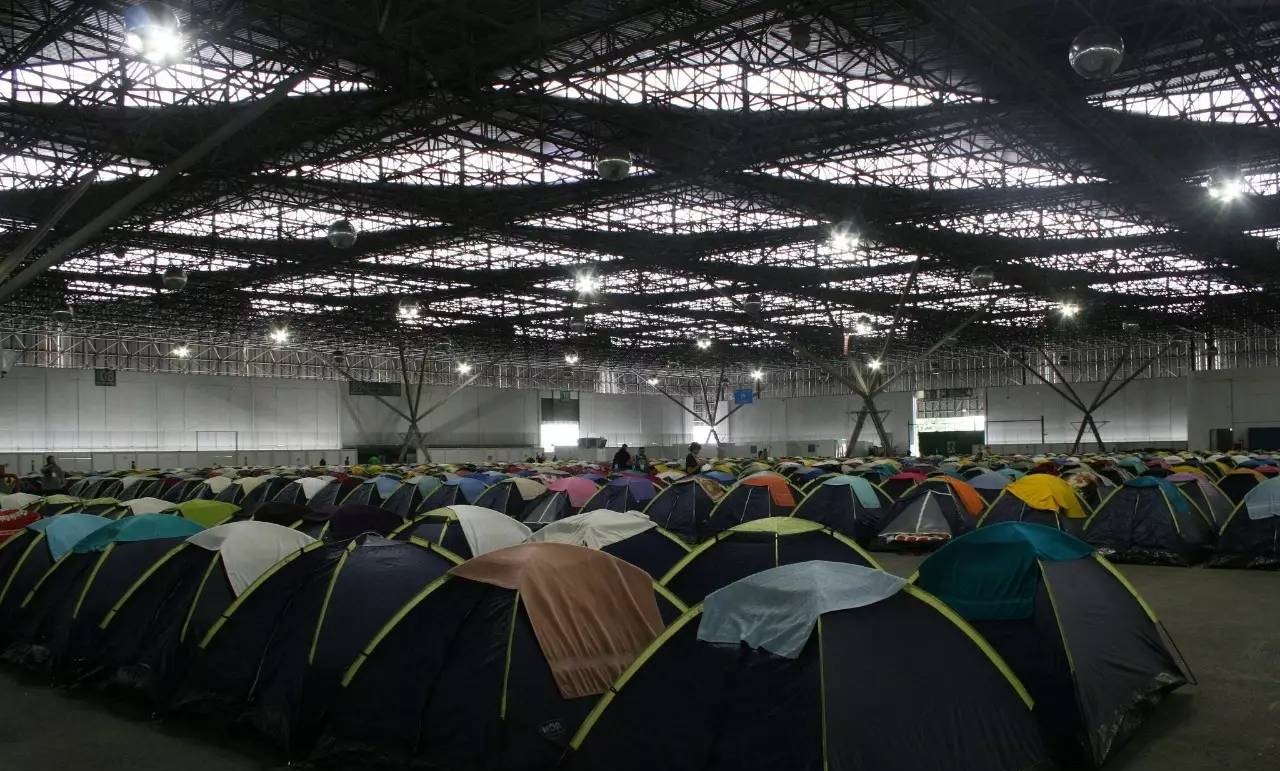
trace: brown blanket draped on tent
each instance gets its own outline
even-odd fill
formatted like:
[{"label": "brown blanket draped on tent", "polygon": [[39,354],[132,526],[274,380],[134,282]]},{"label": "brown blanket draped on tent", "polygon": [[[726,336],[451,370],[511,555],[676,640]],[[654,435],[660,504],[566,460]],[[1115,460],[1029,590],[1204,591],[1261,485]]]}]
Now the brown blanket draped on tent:
[{"label": "brown blanket draped on tent", "polygon": [[664,628],[657,606],[651,577],[642,570],[608,554],[569,544],[535,543],[501,549],[463,563],[451,570],[457,576],[518,591],[541,649],[564,697],[571,698],[602,694]]}]

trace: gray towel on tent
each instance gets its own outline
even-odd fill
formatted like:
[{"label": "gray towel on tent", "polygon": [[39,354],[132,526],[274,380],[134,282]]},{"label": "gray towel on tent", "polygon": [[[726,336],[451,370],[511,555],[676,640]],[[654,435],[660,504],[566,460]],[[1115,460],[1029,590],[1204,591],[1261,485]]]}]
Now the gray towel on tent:
[{"label": "gray towel on tent", "polygon": [[744,578],[706,596],[697,639],[708,642],[730,644],[744,643],[787,658],[797,658],[806,644],[819,617],[824,613],[869,605],[896,594],[908,582],[887,572],[858,565],[820,561],[810,561],[773,568]]}]

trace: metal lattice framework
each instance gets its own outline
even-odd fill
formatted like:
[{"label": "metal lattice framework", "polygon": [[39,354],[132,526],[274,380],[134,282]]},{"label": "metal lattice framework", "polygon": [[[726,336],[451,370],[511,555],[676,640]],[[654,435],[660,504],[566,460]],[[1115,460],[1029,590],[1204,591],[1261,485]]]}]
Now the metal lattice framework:
[{"label": "metal lattice framework", "polygon": [[[0,11],[0,236],[5,252],[0,328],[55,331],[50,311],[70,303],[76,318],[57,329],[68,334],[211,346],[263,345],[268,329],[286,326],[306,351],[346,350],[351,357],[385,354],[397,334],[445,362],[501,356],[512,367],[549,368],[568,347],[581,352],[585,366],[675,370],[749,363],[806,368],[795,346],[839,356],[886,350],[905,361],[980,309],[956,344],[988,352],[1022,342],[1073,347],[1117,338],[1132,321],[1148,335],[1198,334],[1276,321],[1276,237],[1280,232],[1280,8],[1234,2],[913,0],[822,3],[739,0],[475,0],[464,3],[246,1],[174,3],[189,35],[184,58],[169,67],[151,65],[124,46],[123,2],[9,0]],[[1080,80],[1066,64],[1073,33],[1096,22],[1114,26],[1127,42],[1123,66],[1107,81]],[[632,174],[619,182],[597,177],[595,154],[616,143],[633,153]],[[1241,174],[1247,194],[1230,204],[1211,199],[1204,184],[1225,169]],[[354,247],[336,250],[323,237],[329,223],[344,216],[360,231]],[[160,274],[175,265],[190,272],[186,290],[165,293]],[[995,283],[978,289],[966,277],[979,264],[993,268]],[[1072,321],[1051,312],[1062,301],[1083,308]],[[859,240],[832,239],[832,228],[853,228]],[[415,318],[396,318],[403,301],[417,302]],[[791,36],[796,22],[809,30],[807,42]],[[749,295],[759,296],[759,313],[744,311]]]}]

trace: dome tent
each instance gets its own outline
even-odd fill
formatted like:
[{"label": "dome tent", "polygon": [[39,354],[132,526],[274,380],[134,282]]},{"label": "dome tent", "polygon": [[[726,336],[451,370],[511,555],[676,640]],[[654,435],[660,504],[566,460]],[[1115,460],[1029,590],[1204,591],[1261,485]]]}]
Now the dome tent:
[{"label": "dome tent", "polygon": [[438,545],[465,560],[492,551],[526,542],[532,532],[527,526],[497,511],[478,506],[456,504],[419,515],[392,532],[391,537],[400,540],[415,538]]},{"label": "dome tent", "polygon": [[661,491],[648,503],[644,510],[647,516],[662,527],[678,535],[688,543],[696,543],[709,535],[707,525],[712,511],[725,493],[724,487],[718,482],[705,476],[698,475],[678,479]]},{"label": "dome tent", "polygon": [[248,719],[294,758],[306,757],[322,723],[344,667],[356,656],[364,642],[414,594],[440,578],[457,562],[454,556],[424,541],[391,541],[375,535],[362,535],[343,543],[315,542],[269,569],[233,601],[198,643],[199,649],[168,706],[172,709],[229,710],[235,715],[248,704]]},{"label": "dome tent", "polygon": [[157,561],[121,594],[97,624],[101,631],[92,662],[118,681],[146,690],[156,704],[160,702],[158,687],[184,668],[198,640],[229,605],[271,567],[314,542],[314,538],[284,526],[258,521],[240,521],[219,525],[192,535]]},{"label": "dome tent", "polygon": [[[806,562],[774,568],[742,579],[713,594],[671,626],[627,670],[597,704],[574,736],[564,768],[575,771],[609,768],[618,771],[750,771],[772,769],[876,769],[882,771],[982,771],[1032,768],[1047,759],[1025,690],[973,630],[930,595],[896,577],[858,565]],[[927,683],[927,697],[902,686],[905,671],[914,683]],[[661,715],[661,726],[655,731],[653,715]]]},{"label": "dome tent", "polygon": [[860,543],[867,543],[878,533],[882,518],[892,505],[891,498],[866,478],[846,475],[835,475],[814,486],[796,508],[792,511],[791,516],[815,521],[853,538]]},{"label": "dome tent", "polygon": [[325,758],[346,757],[465,770],[496,768],[517,771],[550,767],[560,757],[578,724],[609,684],[662,630],[661,599],[646,573],[602,552],[565,544],[530,543],[486,554],[457,567],[416,594],[367,644],[343,677],[344,688],[318,755]]},{"label": "dome tent", "polygon": [[1209,523],[1175,485],[1157,477],[1139,477],[1127,481],[1106,499],[1085,523],[1082,538],[1113,561],[1187,566],[1201,561],[1207,556],[1213,534]]},{"label": "dome tent", "polygon": [[895,502],[891,511],[885,516],[883,524],[875,540],[876,545],[885,548],[924,548],[935,547],[948,540],[969,531],[976,523],[966,509],[963,501],[948,487],[942,488],[920,485],[907,492]]},{"label": "dome tent", "polygon": [[1198,472],[1173,473],[1165,479],[1175,484],[1200,512],[1205,518],[1209,520],[1215,529],[1220,529],[1236,506],[1213,482]]},{"label": "dome tent", "polygon": [[1280,477],[1254,487],[1234,509],[1221,528],[1214,551],[1209,563],[1210,567],[1223,567],[1280,570]]},{"label": "dome tent", "polygon": [[620,512],[603,509],[597,509],[560,520],[534,533],[530,540],[534,542],[569,543],[606,552],[644,570],[656,579],[661,577],[689,552],[689,548],[675,535],[659,527],[645,515],[636,511]]},{"label": "dome tent", "polygon": [[851,539],[820,524],[799,518],[773,517],[741,524],[721,533],[697,546],[662,578],[661,583],[687,604],[699,602],[710,593],[746,576],[781,565],[816,560],[844,562],[878,568],[877,562]]},{"label": "dome tent", "polygon": [[97,530],[112,524],[113,520],[89,514],[69,513],[38,520],[0,545],[0,651],[16,631],[18,619],[22,612],[21,605],[32,588],[77,542]]},{"label": "dome tent", "polygon": [[520,521],[524,521],[541,497],[547,493],[546,486],[535,480],[522,477],[514,477],[500,481],[486,489],[473,500],[474,505],[499,511]]},{"label": "dome tent", "polygon": [[716,504],[710,513],[704,537],[713,533],[717,533],[742,523],[769,517],[785,517],[791,513],[800,497],[796,488],[781,475],[766,471],[753,474],[744,478],[727,492]]},{"label": "dome tent", "polygon": [[56,672],[69,670],[78,659],[92,654],[99,631],[97,624],[122,592],[170,550],[191,535],[203,529],[199,524],[167,514],[143,514],[117,520],[84,536],[43,575],[23,600],[16,646],[11,646],[10,653],[15,657],[33,663],[48,663]]},{"label": "dome tent", "polygon": [[954,541],[924,561],[914,581],[939,598],[976,627],[1006,661],[1031,692],[1045,734],[1064,767],[1075,767],[1081,758],[1098,767],[1140,726],[1146,711],[1169,692],[1193,679],[1159,621],[1120,573],[1088,545],[1053,528],[1028,523],[1005,523],[981,529]]},{"label": "dome tent", "polygon": [[1022,521],[1054,527],[1077,535],[1082,527],[1087,513],[1077,494],[1069,483],[1055,476],[1035,473],[1026,475],[1010,483],[989,506],[978,522],[979,527],[1009,521]]}]

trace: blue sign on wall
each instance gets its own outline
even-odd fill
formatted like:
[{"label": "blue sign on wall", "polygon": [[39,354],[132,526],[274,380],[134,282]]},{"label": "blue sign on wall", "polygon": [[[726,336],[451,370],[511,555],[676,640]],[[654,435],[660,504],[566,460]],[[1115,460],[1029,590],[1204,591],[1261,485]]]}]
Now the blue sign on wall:
[{"label": "blue sign on wall", "polygon": [[754,399],[754,392],[752,388],[743,388],[734,390],[734,404],[750,404]]}]

